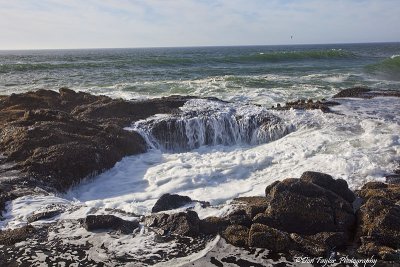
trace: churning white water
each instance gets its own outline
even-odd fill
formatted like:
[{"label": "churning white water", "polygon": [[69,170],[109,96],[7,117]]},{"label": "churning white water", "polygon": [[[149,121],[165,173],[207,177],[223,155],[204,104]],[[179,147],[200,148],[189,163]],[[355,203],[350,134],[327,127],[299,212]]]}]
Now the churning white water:
[{"label": "churning white water", "polygon": [[204,146],[211,146],[222,145],[227,146],[248,144],[253,145],[270,142],[280,138],[294,130],[293,124],[284,121],[264,108],[248,105],[243,106],[217,101],[213,101],[202,99],[189,100],[181,109],[182,113],[174,115],[158,115],[135,123],[132,128],[126,128],[139,132],[145,139],[151,148],[166,151],[175,152],[192,150]]},{"label": "churning white water", "polygon": [[[14,228],[26,224],[28,216],[35,212],[51,207],[61,207],[66,210],[60,215],[48,220],[38,221],[33,224],[58,222],[59,230],[52,235],[95,244],[106,241],[109,252],[122,253],[144,257],[158,250],[173,250],[174,245],[152,242],[154,233],[141,230],[135,238],[117,237],[106,234],[92,234],[72,223],[69,219],[78,219],[90,214],[114,213],[109,209],[115,209],[140,215],[149,213],[156,200],[165,193],[175,193],[189,196],[193,199],[208,201],[214,206],[206,208],[194,204],[194,209],[201,217],[226,215],[231,209],[229,202],[238,196],[263,195],[265,187],[274,181],[290,177],[298,177],[306,170],[322,171],[346,180],[353,189],[359,187],[367,181],[384,180],[384,176],[396,167],[394,163],[400,159],[400,101],[396,98],[377,98],[368,100],[360,99],[340,99],[341,105],[333,107],[333,113],[324,113],[319,110],[307,111],[294,110],[282,111],[270,111],[258,106],[247,105],[243,106],[204,100],[189,101],[182,109],[182,115],[160,115],[136,123],[128,130],[136,130],[146,137],[151,149],[146,153],[124,158],[111,169],[83,183],[62,196],[26,196],[8,203],[5,220],[0,223],[1,229]],[[216,244],[213,240],[206,249],[210,250]],[[127,219],[135,218],[130,215],[117,214]],[[98,252],[91,257],[101,260]]]},{"label": "churning white water", "polygon": [[[182,115],[160,116],[136,123],[131,129],[141,129],[142,134],[147,134],[149,144],[154,146],[147,153],[124,158],[111,169],[102,174],[81,184],[62,197],[27,197],[11,202],[2,228],[13,227],[25,222],[26,216],[35,211],[38,206],[54,203],[79,207],[78,211],[74,209],[74,217],[81,217],[90,212],[112,208],[142,214],[150,212],[152,206],[161,195],[167,193],[176,193],[189,196],[195,199],[208,201],[217,206],[228,202],[235,197],[247,195],[262,195],[265,187],[273,181],[290,177],[299,177],[302,172],[309,170],[321,171],[346,180],[353,189],[369,180],[383,180],[385,175],[394,169],[400,154],[400,104],[397,98],[376,98],[368,100],[359,100],[353,99],[341,100],[342,104],[333,108],[334,113],[323,113],[319,110],[309,111],[290,110],[286,111],[268,111],[258,106],[243,106],[213,102],[193,101],[184,106]],[[167,132],[162,132],[161,139],[151,131],[152,127],[171,120],[180,122],[174,127],[176,136],[168,136]],[[211,208],[198,210],[201,216],[223,213],[225,209]],[[176,146],[177,150],[171,149]]]}]

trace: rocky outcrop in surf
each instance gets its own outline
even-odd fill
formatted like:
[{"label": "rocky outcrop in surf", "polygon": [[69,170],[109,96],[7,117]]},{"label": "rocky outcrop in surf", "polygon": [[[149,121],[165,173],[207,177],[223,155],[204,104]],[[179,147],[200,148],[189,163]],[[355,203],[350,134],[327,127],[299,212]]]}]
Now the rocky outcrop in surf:
[{"label": "rocky outcrop in surf", "polygon": [[355,87],[351,88],[345,89],[334,95],[333,98],[363,98],[367,99],[377,97],[400,97],[400,93],[399,91],[381,90],[373,90],[369,88],[363,87]]},{"label": "rocky outcrop in surf", "polygon": [[[149,216],[144,220],[149,227],[162,230],[161,235],[184,235],[195,236],[219,234],[234,246],[253,248],[262,248],[281,253],[290,257],[301,255],[316,257],[328,257],[333,253],[340,255],[348,255],[358,257],[374,257],[386,261],[398,261],[398,254],[400,235],[399,207],[396,203],[400,202],[400,186],[374,182],[368,183],[360,190],[355,193],[348,188],[347,182],[341,179],[335,179],[327,174],[309,171],[302,174],[300,178],[291,178],[276,182],[266,187],[264,196],[236,198],[233,203],[238,208],[225,217],[208,217],[199,221],[194,211],[187,213],[182,212],[172,216],[161,213]],[[196,230],[190,232],[173,230],[182,221],[184,229],[189,229],[187,225]],[[187,218],[196,218],[191,220],[189,225]],[[164,222],[171,221],[170,225]],[[172,219],[176,217],[185,219]]]},{"label": "rocky outcrop in surf", "polygon": [[[4,209],[4,203],[22,195],[31,194],[38,188],[48,191],[64,192],[84,179],[95,175],[114,166],[114,164],[126,156],[145,152],[148,146],[174,151],[188,150],[205,145],[214,145],[257,144],[275,140],[292,131],[293,127],[270,113],[266,109],[253,106],[243,106],[231,104],[214,98],[200,99],[188,96],[174,96],[138,101],[128,101],[78,92],[62,87],[58,92],[47,90],[4,96],[0,98],[0,147],[1,163],[0,176],[8,177],[0,183],[0,210]],[[131,128],[128,132],[125,127]],[[157,114],[164,114],[153,117]]]},{"label": "rocky outcrop in surf", "polygon": [[4,203],[21,195],[34,194],[35,188],[39,187],[48,191],[65,191],[82,180],[110,168],[125,156],[146,152],[146,144],[142,137],[135,132],[123,130],[123,126],[129,126],[132,121],[140,120],[159,113],[175,113],[190,97],[173,96],[165,98],[140,101],[127,101],[120,99],[114,99],[104,96],[96,96],[86,93],[78,92],[62,87],[58,92],[47,90],[4,96],[0,99],[0,150],[2,167],[0,171],[0,177],[4,177],[0,184],[0,210],[4,209]]},{"label": "rocky outcrop in surf", "polygon": [[[360,258],[373,256],[389,263],[398,262],[400,245],[399,211],[400,187],[396,184],[398,171],[386,180],[394,184],[369,183],[356,192],[351,191],[344,180],[334,179],[329,175],[315,172],[305,172],[299,179],[291,178],[276,182],[265,188],[265,195],[237,198],[230,205],[236,209],[223,217],[212,216],[203,218],[192,209],[193,204],[199,209],[198,202],[186,196],[166,195],[160,198],[151,215],[138,216],[113,209],[103,210],[117,215],[98,214],[96,209],[88,210],[82,219],[60,220],[50,222],[64,210],[56,207],[47,211],[39,211],[26,218],[27,226],[15,229],[0,231],[0,266],[9,266],[21,260],[28,262],[33,258],[45,257],[46,264],[70,264],[79,262],[84,265],[121,264],[139,261],[128,253],[115,255],[107,250],[107,245],[120,246],[113,236],[121,236],[126,242],[141,233],[151,233],[152,241],[174,249],[170,254],[158,251],[140,264],[152,264],[201,251],[218,234],[231,244],[248,250],[267,249],[289,258],[295,256],[351,255]],[[165,98],[142,101],[127,101],[75,92],[64,88],[57,92],[43,90],[0,98],[0,152],[5,155],[0,160],[0,209],[4,208],[6,202],[21,196],[66,190],[86,177],[109,168],[124,156],[144,152],[148,145],[157,145],[161,148],[175,150],[186,150],[205,145],[255,144],[271,141],[283,136],[292,130],[291,126],[263,108],[249,107],[240,107],[214,99],[205,101],[191,97],[173,96]],[[319,108],[320,103],[302,101],[287,105],[294,108],[307,109],[307,105]],[[69,238],[70,243],[64,242],[60,229],[70,234],[82,234]],[[105,256],[102,263],[92,259],[89,254],[94,252]],[[350,98],[360,93],[352,89],[341,96]],[[100,236],[107,236],[107,242],[97,242]],[[46,225],[36,222],[45,219],[51,219]],[[74,238],[85,240],[80,243],[74,243]],[[199,201],[204,207],[209,204],[205,201]],[[207,111],[206,103],[214,108]],[[180,208],[179,213],[170,210]],[[357,90],[364,94],[370,91]],[[136,129],[141,133],[126,130]],[[85,241],[88,235],[91,242]]]},{"label": "rocky outcrop in surf", "polygon": [[279,110],[288,110],[292,109],[301,110],[313,110],[318,109],[325,113],[331,112],[331,111],[330,107],[335,106],[340,104],[338,103],[333,101],[321,100],[317,100],[315,101],[311,99],[306,100],[302,99],[303,100],[299,100],[285,103],[285,105],[276,104],[278,105],[272,107],[272,109]]},{"label": "rocky outcrop in surf", "polygon": [[357,251],[360,253],[369,256],[377,256],[382,259],[386,260],[399,261],[400,257],[399,251],[400,247],[400,185],[392,184],[387,184],[379,182],[371,182],[364,185],[356,194],[364,201],[357,212],[358,222],[356,232],[356,238],[361,244]]}]

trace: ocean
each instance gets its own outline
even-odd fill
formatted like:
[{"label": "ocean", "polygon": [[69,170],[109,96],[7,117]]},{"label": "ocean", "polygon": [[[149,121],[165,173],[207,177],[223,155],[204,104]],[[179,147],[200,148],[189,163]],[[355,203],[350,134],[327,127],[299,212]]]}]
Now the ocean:
[{"label": "ocean", "polygon": [[[177,94],[219,98],[230,103],[195,99],[186,103],[179,121],[186,127],[187,144],[165,144],[153,137],[146,127],[153,121],[164,120],[167,116],[161,114],[150,119],[134,123],[125,130],[138,131],[147,139],[150,150],[144,154],[126,157],[109,170],[83,182],[63,195],[29,196],[18,198],[8,204],[0,229],[16,228],[26,223],[28,215],[52,205],[66,207],[61,215],[41,223],[58,222],[59,228],[55,235],[83,243],[99,239],[70,223],[70,219],[82,218],[89,214],[106,214],[112,209],[139,215],[148,214],[158,198],[165,193],[175,193],[210,202],[212,206],[204,208],[196,204],[193,208],[201,218],[226,215],[232,208],[229,204],[234,197],[263,195],[266,186],[275,181],[290,177],[299,177],[305,170],[321,171],[346,180],[352,189],[357,189],[368,181],[385,181],[385,176],[397,167],[400,159],[400,100],[394,97],[379,97],[371,99],[334,99],[342,105],[332,107],[333,113],[324,113],[319,110],[292,110],[282,111],[270,110],[271,105],[299,99],[329,99],[336,93],[349,87],[362,86],[377,90],[400,90],[400,43],[379,43],[375,44],[348,44],[228,47],[112,49],[80,50],[0,51],[0,94],[18,93],[39,89],[57,89],[65,86],[75,90],[107,95],[114,98],[141,99]],[[155,251],[173,251],[173,245],[153,242],[154,233],[143,230],[132,239],[108,235],[103,236],[110,253],[129,255],[144,262],[153,256]],[[248,122],[261,114],[277,118],[276,127],[249,131],[252,124]],[[174,262],[176,266],[195,260],[214,248],[217,241],[211,241],[203,252]],[[236,124],[231,121],[232,117],[244,119]],[[91,257],[101,259],[101,255],[94,253]],[[133,219],[126,215],[118,214],[123,218]],[[195,111],[196,116],[188,116]]]},{"label": "ocean", "polygon": [[329,97],[341,89],[359,85],[380,89],[398,89],[400,80],[400,43],[383,43],[379,44],[292,45],[286,46],[205,47],[181,48],[152,48],[72,50],[0,51],[0,94],[8,94],[37,89],[57,89],[63,86],[96,94],[104,94],[114,97],[133,98],[154,97],[173,94],[189,94],[199,96],[215,96],[225,100],[265,104],[287,101],[293,99],[313,97]]}]

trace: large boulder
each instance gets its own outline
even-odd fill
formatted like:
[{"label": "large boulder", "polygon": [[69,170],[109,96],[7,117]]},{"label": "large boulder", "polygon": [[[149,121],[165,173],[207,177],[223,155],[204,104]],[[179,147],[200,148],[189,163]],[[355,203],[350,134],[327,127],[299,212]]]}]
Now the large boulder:
[{"label": "large boulder", "polygon": [[[320,180],[310,182],[305,179],[288,179],[276,183],[272,186],[266,188],[266,196],[269,201],[269,205],[265,212],[266,218],[266,224],[278,229],[291,233],[311,235],[321,232],[346,232],[351,230],[355,222],[355,217],[351,203],[347,201],[329,189],[320,186],[317,184],[324,184]],[[327,177],[324,177],[324,183]]]},{"label": "large boulder", "polygon": [[226,228],[222,235],[226,240],[226,241],[235,246],[244,247],[248,246],[248,244],[249,228],[245,226],[241,225],[231,225]]},{"label": "large boulder", "polygon": [[333,249],[345,247],[353,235],[356,219],[352,204],[355,198],[354,194],[348,187],[347,183],[340,179],[336,180],[326,173],[310,172],[304,172],[300,179],[291,178],[274,182],[265,188],[265,197],[246,197],[236,198],[232,203],[240,207],[224,218],[231,224],[223,233],[223,237],[230,243],[237,246],[247,246],[265,248],[278,252],[298,251],[307,255],[324,256]]},{"label": "large boulder", "polygon": [[286,251],[290,250],[292,241],[290,239],[288,233],[279,230],[263,224],[254,223],[252,224],[249,232],[249,236],[248,245],[254,247],[262,248],[266,248],[275,251]]},{"label": "large boulder", "polygon": [[357,232],[356,239],[362,244],[357,252],[370,256],[376,256],[386,260],[399,259],[400,239],[400,185],[390,185],[378,182],[372,182],[364,185],[357,193],[364,201],[357,214],[358,218]]},{"label": "large boulder", "polygon": [[160,213],[148,216],[144,220],[144,224],[149,227],[156,228],[161,235],[175,235],[195,237],[199,235],[199,230],[200,220],[196,212],[189,210],[190,211],[171,214]]},{"label": "large boulder", "polygon": [[223,218],[211,216],[204,219],[200,220],[199,229],[201,233],[206,234],[217,234],[223,232],[230,224],[229,220],[225,218]]},{"label": "large boulder", "polygon": [[132,233],[135,229],[139,227],[138,221],[127,221],[113,215],[88,215],[87,217],[81,220],[81,224],[87,231],[106,230],[110,229],[114,230],[119,231],[124,234],[128,234]]},{"label": "large boulder", "polygon": [[260,213],[264,213],[268,206],[268,201],[266,197],[258,196],[254,196],[252,197],[243,197],[235,198],[233,202],[234,203],[244,204],[247,215],[251,218],[255,216]]},{"label": "large boulder", "polygon": [[307,171],[302,174],[300,178],[301,180],[315,184],[327,190],[329,190],[335,193],[347,201],[347,202],[352,203],[355,199],[355,194],[350,190],[346,181],[342,179],[335,179],[330,175],[318,172],[311,171]]},{"label": "large boulder", "polygon": [[175,194],[168,194],[168,193],[163,195],[159,198],[155,204],[152,209],[152,212],[157,212],[169,210],[178,208],[191,203],[192,199],[191,198],[187,196],[183,196]]}]

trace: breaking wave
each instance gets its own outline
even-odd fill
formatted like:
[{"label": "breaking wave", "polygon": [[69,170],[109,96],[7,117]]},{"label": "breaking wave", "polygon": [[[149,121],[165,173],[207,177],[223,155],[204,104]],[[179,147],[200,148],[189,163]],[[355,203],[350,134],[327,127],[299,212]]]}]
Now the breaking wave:
[{"label": "breaking wave", "polygon": [[391,80],[396,80],[396,81],[400,80],[400,55],[394,55],[376,64],[367,65],[365,68],[367,72],[373,75]]}]

